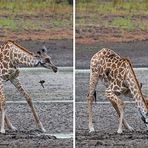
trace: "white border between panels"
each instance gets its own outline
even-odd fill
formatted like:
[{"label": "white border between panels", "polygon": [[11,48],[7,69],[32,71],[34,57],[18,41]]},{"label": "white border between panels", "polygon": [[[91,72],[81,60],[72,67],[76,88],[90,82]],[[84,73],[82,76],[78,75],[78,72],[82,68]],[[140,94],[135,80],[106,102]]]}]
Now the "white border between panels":
[{"label": "white border between panels", "polygon": [[76,126],[75,125],[75,7],[76,3],[75,5],[75,0],[73,0],[73,148],[75,148],[75,130]]}]

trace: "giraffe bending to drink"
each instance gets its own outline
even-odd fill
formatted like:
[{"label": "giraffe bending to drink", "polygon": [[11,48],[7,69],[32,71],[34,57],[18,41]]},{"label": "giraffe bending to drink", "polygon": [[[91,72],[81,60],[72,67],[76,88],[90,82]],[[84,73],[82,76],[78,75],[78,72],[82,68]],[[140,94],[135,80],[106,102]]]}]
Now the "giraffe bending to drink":
[{"label": "giraffe bending to drink", "polygon": [[128,129],[132,132],[133,129],[127,122],[124,118],[124,102],[121,100],[120,95],[128,95],[132,96],[135,100],[141,118],[148,127],[148,108],[147,101],[143,96],[141,88],[142,86],[138,81],[135,74],[130,61],[128,59],[120,57],[119,55],[112,50],[105,48],[103,48],[103,49],[96,53],[92,58],[90,64],[90,75],[89,88],[87,98],[88,106],[89,124],[89,128],[90,132],[94,131],[94,129],[92,121],[92,113],[93,115],[92,108],[93,100],[96,99],[96,91],[95,91],[98,81],[101,80],[106,87],[105,95],[109,100],[116,111],[119,117],[119,126],[117,132],[118,133],[122,133],[122,124]]},{"label": "giraffe bending to drink", "polygon": [[1,128],[0,132],[3,133],[5,133],[5,121],[6,123],[10,129],[15,130],[17,129],[11,124],[11,123],[6,113],[5,108],[5,98],[3,90],[3,81],[7,81],[9,80],[17,89],[22,95],[24,97],[25,97],[27,102],[30,107],[38,127],[44,132],[45,132],[45,130],[33,105],[31,97],[28,94],[24,89],[21,84],[17,78],[19,76],[19,72],[18,68],[20,64],[21,65],[33,67],[40,65],[48,69],[50,69],[50,68],[55,72],[57,72],[57,68],[53,63],[51,60],[51,57],[47,55],[47,53],[46,49],[43,48],[42,50],[37,52],[38,53],[33,53],[28,50],[24,48],[12,41],[7,41],[7,42],[3,44],[0,48],[0,110],[2,115],[1,120]]}]

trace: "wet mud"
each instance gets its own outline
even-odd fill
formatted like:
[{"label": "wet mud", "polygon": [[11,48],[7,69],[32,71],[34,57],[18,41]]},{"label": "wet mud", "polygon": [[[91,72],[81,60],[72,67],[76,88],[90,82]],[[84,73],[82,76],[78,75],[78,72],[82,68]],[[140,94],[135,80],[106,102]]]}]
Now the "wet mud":
[{"label": "wet mud", "polygon": [[[55,73],[51,70],[50,70],[43,68],[20,68],[20,72],[19,79],[24,88],[29,94],[32,97],[33,101],[44,101],[69,100],[73,101],[72,82],[73,76],[72,72],[72,68],[59,68],[59,72]],[[8,81],[6,82],[4,82],[4,88],[6,96],[6,100],[9,101],[23,101],[26,99],[20,95],[20,94],[12,84]],[[44,80],[45,81],[44,85],[44,89],[39,82],[42,81],[40,80]],[[66,81],[68,83],[65,83],[65,79]]]},{"label": "wet mud", "polygon": [[87,108],[86,104],[78,103],[76,103],[76,148],[97,148],[95,147],[102,148],[146,148],[148,145],[148,140],[147,142],[148,136],[148,131],[146,127],[138,115],[138,112],[135,104],[126,104],[125,111],[125,117],[130,125],[134,128],[134,131],[132,132],[129,131],[123,127],[123,133],[121,134],[117,134],[118,122],[118,118],[116,113],[111,104],[95,104],[93,105],[93,109],[94,115],[93,120],[95,131],[96,132],[89,133],[88,127],[88,123]]},{"label": "wet mud", "polygon": [[[97,102],[93,104],[93,122],[95,130],[95,132],[91,133],[89,133],[88,125],[87,102],[86,98],[87,94],[89,78],[89,70],[85,70],[81,69],[83,70],[76,70],[76,148],[147,148],[148,146],[148,130],[143,122],[139,116],[136,104],[134,103],[134,99],[129,97],[121,96],[122,100],[127,102],[128,101],[129,102],[125,104],[125,119],[126,117],[128,123],[134,128],[133,132],[128,131],[127,129],[123,128],[123,133],[121,134],[117,134],[118,122],[118,117],[116,112],[108,100],[104,96],[106,88],[103,86],[101,82],[99,82],[96,90],[97,92]],[[143,83],[143,85],[142,90],[145,97],[148,98],[148,79],[147,75],[148,73],[148,69],[146,68],[136,68],[135,71],[139,81]]]},{"label": "wet mud", "polygon": [[51,148],[56,147],[63,148],[67,147],[68,148],[72,148],[72,139],[57,139],[56,137],[47,135],[39,135],[41,132],[37,130],[25,131],[19,131],[15,132],[9,131],[7,129],[7,134],[2,135],[1,133],[0,136],[0,148],[18,148],[16,147],[23,148],[33,148],[42,147]]},{"label": "wet mud", "polygon": [[113,132],[109,130],[108,132],[102,131],[97,131],[93,133],[89,134],[88,132],[83,132],[77,133],[77,140],[76,147],[89,148],[97,148],[95,147],[102,148],[147,148],[148,146],[148,141],[147,143],[148,135],[148,131],[142,131],[128,132],[124,132],[124,134],[120,134],[120,135],[115,132]]},{"label": "wet mud", "polygon": [[88,44],[83,44],[77,43],[76,46],[76,69],[89,69],[90,64],[90,60],[93,55],[97,52],[103,48],[108,48],[113,50],[119,54],[120,56],[125,57],[130,59],[134,67],[148,67],[148,51],[147,53],[148,41],[146,40],[144,41],[135,41],[131,42],[113,43],[109,43],[111,42],[105,43],[99,42],[92,44],[86,43]]},{"label": "wet mud", "polygon": [[40,129],[37,128],[31,111],[29,107],[26,103],[21,103],[17,104],[11,103],[7,103],[7,114],[10,119],[12,123],[17,129],[17,131],[13,131],[9,129],[6,126],[6,134],[0,134],[0,148],[5,148],[15,147],[20,148],[18,147],[24,148],[33,147],[47,147],[51,148],[53,147],[66,148],[64,147],[72,148],[73,142],[72,136],[71,138],[58,139],[60,138],[52,135],[60,133],[59,134],[64,133],[62,134],[72,133],[73,131],[73,110],[72,112],[73,104],[71,103],[52,103],[48,104],[44,103],[34,103],[36,109],[39,115],[40,119],[43,124],[44,128],[46,129],[46,133],[42,133]]}]

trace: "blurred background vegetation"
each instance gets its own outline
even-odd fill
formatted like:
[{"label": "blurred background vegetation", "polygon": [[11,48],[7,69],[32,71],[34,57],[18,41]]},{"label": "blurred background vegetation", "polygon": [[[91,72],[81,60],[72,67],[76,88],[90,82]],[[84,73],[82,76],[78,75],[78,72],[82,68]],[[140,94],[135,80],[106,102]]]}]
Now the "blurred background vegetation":
[{"label": "blurred background vegetation", "polygon": [[[72,38],[72,0],[0,0],[0,36],[2,39],[16,37],[21,38],[21,36],[27,36],[23,38],[27,39],[27,37],[33,39],[36,39],[40,37],[34,37],[36,36],[40,36],[40,33],[42,33],[41,35],[46,37],[46,41],[49,37],[49,39],[64,38]],[[65,30],[65,35],[59,35],[61,34],[60,30]],[[47,32],[46,35],[42,32]],[[34,36],[30,37],[32,33]],[[19,37],[16,35],[19,34]],[[47,33],[49,33],[48,37]]]},{"label": "blurred background vegetation", "polygon": [[[79,0],[77,4],[77,16],[79,15],[83,15],[84,17],[82,18],[77,20],[77,23],[81,25],[85,24],[87,21],[87,25],[89,23],[94,23],[108,27],[118,27],[127,29],[131,30],[136,29],[144,29],[142,30],[148,29],[148,20],[142,21],[144,20],[143,17],[144,16],[148,15],[148,0],[103,0]],[[105,15],[116,15],[120,17],[103,19],[102,18],[101,16],[99,19],[98,15],[100,16]],[[93,17],[88,17],[92,19],[88,19],[84,16],[88,16],[86,15],[90,15]]]},{"label": "blurred background vegetation", "polygon": [[[139,32],[137,33],[136,33],[136,37],[140,32],[140,35],[145,34],[143,40],[148,39],[148,35],[145,35],[148,30],[148,0],[78,0],[76,4],[76,25],[77,37],[79,38],[83,38],[83,35],[84,36],[88,37],[92,32],[93,36],[95,33],[93,32],[95,32],[92,27],[96,27],[96,31],[100,32],[97,34],[105,34],[105,32],[104,31],[98,31],[100,30],[104,28],[105,29],[107,33],[113,32],[113,36],[115,31],[115,36],[119,37],[129,33],[130,32]],[[96,39],[97,41],[97,37],[95,37]]]}]

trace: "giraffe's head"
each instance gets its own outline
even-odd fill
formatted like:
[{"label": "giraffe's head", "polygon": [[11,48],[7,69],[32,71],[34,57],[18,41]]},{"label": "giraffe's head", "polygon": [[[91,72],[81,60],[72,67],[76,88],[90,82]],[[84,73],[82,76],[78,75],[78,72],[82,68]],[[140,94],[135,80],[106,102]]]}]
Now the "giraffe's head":
[{"label": "giraffe's head", "polygon": [[139,111],[140,116],[143,121],[146,125],[148,128],[148,112],[147,108],[148,104],[148,99],[145,99],[145,100],[146,105],[145,103],[144,107],[145,108],[141,107],[138,109]]},{"label": "giraffe's head", "polygon": [[40,59],[39,64],[40,62],[40,65],[48,69],[51,69],[56,73],[58,69],[52,61],[50,56],[47,54],[47,50],[46,47],[44,47],[39,51],[36,53],[39,55]]}]

